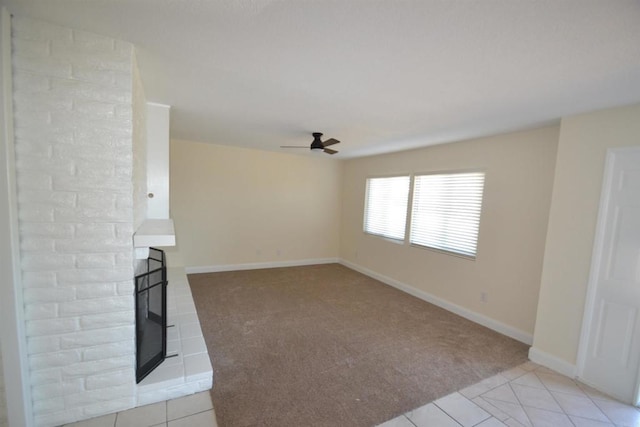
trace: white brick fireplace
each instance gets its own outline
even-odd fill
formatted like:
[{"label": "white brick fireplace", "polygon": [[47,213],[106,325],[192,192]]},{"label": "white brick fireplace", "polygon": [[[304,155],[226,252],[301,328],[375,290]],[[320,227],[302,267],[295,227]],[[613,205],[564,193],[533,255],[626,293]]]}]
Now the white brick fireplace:
[{"label": "white brick fireplace", "polygon": [[[155,400],[190,393],[211,387],[210,373],[186,368],[187,360],[198,360],[200,366],[207,364],[201,355],[194,359],[180,358],[183,372],[189,371],[194,385],[183,386],[187,380],[165,375],[159,381],[172,381],[173,392],[168,396],[152,384],[135,385],[135,330],[134,275],[137,263],[134,259],[133,234],[146,216],[146,159],[145,98],[136,66],[133,46],[127,42],[15,16],[12,22],[13,100],[20,253],[28,360],[34,420],[37,426],[52,426],[126,409]],[[190,296],[186,279],[182,286],[181,297]]]}]

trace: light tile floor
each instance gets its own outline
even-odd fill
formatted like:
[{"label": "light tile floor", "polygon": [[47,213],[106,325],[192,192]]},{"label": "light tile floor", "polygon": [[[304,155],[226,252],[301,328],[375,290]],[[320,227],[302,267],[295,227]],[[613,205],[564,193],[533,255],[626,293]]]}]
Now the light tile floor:
[{"label": "light tile floor", "polygon": [[[531,362],[516,367],[437,400],[384,423],[380,427],[525,427],[640,427],[640,411],[634,407],[623,404],[585,385]],[[175,399],[157,403],[68,425],[65,427],[218,427],[209,391]]]},{"label": "light tile floor", "polygon": [[213,408],[210,392],[206,391],[191,395],[140,407],[79,422],[65,425],[65,427],[192,427],[217,427],[215,412]]},{"label": "light tile floor", "polygon": [[636,408],[619,402],[585,385],[531,362],[521,365],[430,403],[384,423],[377,427],[496,427],[500,426],[519,427],[611,427],[615,426],[640,427],[640,411]]}]

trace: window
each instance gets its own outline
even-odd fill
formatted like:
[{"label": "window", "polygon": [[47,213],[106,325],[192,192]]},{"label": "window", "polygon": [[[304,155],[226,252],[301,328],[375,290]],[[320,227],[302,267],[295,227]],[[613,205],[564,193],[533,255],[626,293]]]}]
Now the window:
[{"label": "window", "polygon": [[408,199],[410,184],[410,176],[399,176],[397,177],[373,178],[367,179],[366,201],[364,215],[364,232],[385,237],[392,239],[404,240],[405,234]]},{"label": "window", "polygon": [[484,172],[470,173],[436,174],[415,176],[414,184],[410,240],[410,244],[433,248],[475,258],[482,200],[484,181]]}]

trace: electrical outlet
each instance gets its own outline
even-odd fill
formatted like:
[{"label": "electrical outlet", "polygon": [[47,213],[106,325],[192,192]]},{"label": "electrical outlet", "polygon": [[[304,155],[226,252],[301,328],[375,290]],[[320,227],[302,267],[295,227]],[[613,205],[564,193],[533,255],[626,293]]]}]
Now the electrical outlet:
[{"label": "electrical outlet", "polygon": [[281,255],[281,249],[278,248],[276,251],[277,256],[280,257]]},{"label": "electrical outlet", "polygon": [[488,302],[488,293],[486,291],[482,291],[480,294],[480,298],[481,302],[485,303]]}]

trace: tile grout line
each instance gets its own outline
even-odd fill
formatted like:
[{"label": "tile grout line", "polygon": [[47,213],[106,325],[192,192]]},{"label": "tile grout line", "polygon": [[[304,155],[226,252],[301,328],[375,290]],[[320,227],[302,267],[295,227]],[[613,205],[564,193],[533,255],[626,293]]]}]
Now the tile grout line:
[{"label": "tile grout line", "polygon": [[580,382],[577,383],[577,384],[579,388],[583,391],[589,400],[601,411],[610,422],[611,424],[616,425],[613,421],[609,416],[609,415],[604,412],[601,407],[597,404],[597,400],[601,400],[600,399],[596,399],[594,398],[582,387]]},{"label": "tile grout line", "polygon": [[[585,396],[582,396],[575,394],[559,391],[550,390],[551,395],[556,399],[555,393],[562,394],[570,396],[583,397],[587,398],[594,406],[597,409],[607,418],[607,421],[603,421],[588,417],[579,415],[572,415],[568,413],[562,408],[564,413],[571,419],[571,417],[576,417],[578,418],[590,420],[602,422],[608,422],[611,424],[616,425],[598,405],[597,406],[596,400],[592,399],[585,391]],[[580,389],[584,392],[584,390]]]},{"label": "tile grout line", "polygon": [[410,423],[415,427],[416,427],[418,426],[414,423],[413,422],[406,414],[406,413],[402,415],[403,417],[409,421],[409,423]]},{"label": "tile grout line", "polygon": [[[511,382],[510,380],[507,384],[514,395],[517,401],[529,423],[532,427],[534,425],[522,402],[519,397],[516,393],[512,386]],[[535,376],[535,371],[534,374]]]},{"label": "tile grout line", "polygon": [[[555,410],[544,408],[539,407],[531,405],[527,405],[521,404],[522,407],[526,407],[555,413],[562,414],[569,416],[562,407],[557,401],[553,395],[553,391],[545,388],[544,391],[548,392],[557,404],[560,409],[560,411],[559,412]],[[524,387],[529,389],[538,390],[543,390],[536,387],[529,386],[521,384],[516,384],[522,387]],[[516,399],[517,397],[519,401],[519,399],[516,394]],[[566,393],[564,394],[568,394],[570,393]],[[515,395],[515,390],[514,393]],[[495,399],[498,400],[500,399]]]},{"label": "tile grout line", "polygon": [[[450,414],[442,408],[440,407],[433,401],[434,406],[444,413],[445,414],[450,418],[457,424],[463,427],[461,423]],[[471,402],[472,403],[475,405],[475,403]],[[456,393],[455,391],[454,393]],[[466,397],[465,398],[466,400]]]},{"label": "tile grout line", "polygon": [[[499,376],[506,380],[506,381],[488,389],[481,393],[476,396],[477,398],[481,398],[484,402],[501,412],[509,417],[505,419],[516,419],[511,416],[498,408],[494,405],[487,401],[482,396],[487,393],[505,385],[510,385],[511,381],[521,377],[535,370],[528,371],[524,369],[521,369],[526,372],[521,375],[510,380],[502,374],[507,371],[500,372],[491,377],[490,377],[475,384],[479,384],[489,379],[494,377]],[[489,418],[483,419],[479,424],[493,418],[501,422],[502,421],[478,405],[471,399],[466,396],[458,391],[462,396],[468,400],[473,404],[484,411],[489,414]],[[520,406],[528,417],[524,408],[522,404],[520,403]],[[511,370],[517,368],[522,365],[522,364],[510,369]],[[512,391],[515,397],[515,392],[512,390]],[[516,399],[520,402],[517,397],[516,395]],[[500,401],[500,399],[494,399]],[[513,403],[511,402],[505,402],[508,403]],[[476,385],[472,384],[471,386]],[[443,412],[447,412],[443,410]]]},{"label": "tile grout line", "polygon": [[[522,370],[526,372],[517,378],[509,379],[500,372],[496,374],[507,380],[507,381],[488,390],[481,393],[477,396],[481,399],[486,403],[507,416],[505,420],[512,419],[521,424],[523,424],[512,416],[485,399],[483,395],[500,387],[507,385],[515,397],[518,402],[518,404],[531,424],[532,425],[531,421],[528,414],[524,409],[524,406],[520,400],[511,386],[511,382],[516,380],[526,375],[535,371],[535,369],[528,371],[525,369]],[[504,424],[503,420],[499,419],[492,414],[490,414],[492,418],[495,418],[499,421]],[[500,402],[513,403],[498,399],[494,399]],[[472,403],[476,403],[472,401]]]},{"label": "tile grout line", "polygon": [[[536,373],[536,376],[558,405],[562,410],[569,420],[574,426],[576,425],[572,419],[570,414],[568,414],[559,402],[551,389],[547,387],[547,386]],[[606,418],[611,424],[615,425],[611,419],[610,419],[591,398],[578,384],[573,378],[565,377],[574,383],[574,385],[584,393],[584,394]],[[564,394],[575,396],[580,396],[568,392]],[[581,417],[579,418],[592,419],[585,417]],[[556,375],[554,374],[548,374],[551,375]],[[561,393],[563,392],[555,391]]]},{"label": "tile grout line", "polygon": [[505,423],[503,422],[497,418],[490,414],[489,418],[487,418],[477,423],[470,427],[476,427],[492,419],[494,419],[499,422],[503,424]]},{"label": "tile grout line", "polygon": [[[520,424],[520,421],[509,414],[503,411],[484,398],[483,395],[504,385],[508,385],[510,389],[517,401],[517,404],[521,409],[530,425],[534,425],[530,417],[525,408],[529,408],[563,415],[568,419],[572,426],[577,426],[571,417],[583,419],[587,421],[602,422],[607,422],[613,427],[619,427],[600,407],[597,402],[618,401],[605,398],[599,399],[590,395],[584,387],[589,387],[575,379],[564,376],[554,371],[546,372],[541,365],[529,370],[525,369],[523,374],[516,377],[494,387],[489,388],[476,396],[472,399],[457,391],[466,399],[481,409],[488,413],[489,412],[472,400],[478,397],[485,403],[497,411],[507,416],[503,421],[490,412],[489,417],[475,424],[476,427],[484,422],[491,419],[495,419],[504,424],[505,421],[512,420]],[[516,384],[522,387],[537,390],[543,390],[550,394],[553,400],[560,408],[560,412],[553,410],[524,405],[512,386],[513,382],[529,374],[533,374],[540,383],[543,388],[536,387],[524,384]],[[569,414],[560,404],[554,393],[577,397],[587,397],[590,402],[603,414],[608,421],[602,421],[597,419],[576,415]],[[583,394],[574,393],[564,390],[560,391],[549,388],[540,378],[540,374],[560,377],[565,378],[572,382]],[[457,424],[461,425],[459,421],[442,408],[437,405],[434,400],[432,402],[436,408],[443,412]],[[417,426],[408,416],[410,411],[402,415],[414,426]],[[499,399],[494,399],[501,402],[514,404],[515,403]],[[506,379],[507,378],[499,372],[496,376],[501,376]],[[640,411],[638,408],[631,407],[637,411]],[[479,384],[488,379],[488,378],[477,383]]]},{"label": "tile grout line", "polygon": [[[167,416],[167,423],[183,419],[196,415],[206,412],[213,411],[215,416],[215,408],[212,407],[212,408],[193,413],[188,415],[170,420],[169,420]],[[217,421],[217,416],[216,418],[216,423]]]},{"label": "tile grout line", "polygon": [[536,376],[551,396],[556,403],[561,409],[569,421],[574,427],[576,426],[575,422],[571,419],[571,417],[565,410],[559,402],[551,389],[547,387],[547,386],[537,374],[536,375]]},{"label": "tile grout line", "polygon": [[[480,395],[476,397],[479,398],[488,405],[495,409],[497,411],[508,417],[504,419],[512,419],[513,417],[508,414],[504,411],[497,407],[495,405],[488,401]],[[492,416],[502,422],[504,420],[500,420],[496,415],[492,414]],[[494,399],[499,401],[504,402],[498,399]],[[509,403],[510,402],[505,402],[507,403]]]}]

